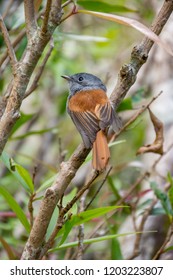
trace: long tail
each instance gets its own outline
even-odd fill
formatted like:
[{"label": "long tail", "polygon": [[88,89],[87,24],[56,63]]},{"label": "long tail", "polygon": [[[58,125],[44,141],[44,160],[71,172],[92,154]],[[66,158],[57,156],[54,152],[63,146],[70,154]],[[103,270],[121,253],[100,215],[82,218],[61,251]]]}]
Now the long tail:
[{"label": "long tail", "polygon": [[101,129],[97,134],[95,142],[93,144],[93,153],[92,162],[93,168],[99,171],[100,171],[106,168],[107,165],[110,157],[110,153],[107,141],[107,139],[105,134]]}]

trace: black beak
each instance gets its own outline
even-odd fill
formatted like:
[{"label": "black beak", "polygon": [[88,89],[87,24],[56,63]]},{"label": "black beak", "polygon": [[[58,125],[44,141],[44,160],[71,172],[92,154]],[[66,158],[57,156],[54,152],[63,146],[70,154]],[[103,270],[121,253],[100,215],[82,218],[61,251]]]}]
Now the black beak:
[{"label": "black beak", "polygon": [[73,79],[71,77],[66,75],[64,75],[60,76],[68,81],[71,81]]}]

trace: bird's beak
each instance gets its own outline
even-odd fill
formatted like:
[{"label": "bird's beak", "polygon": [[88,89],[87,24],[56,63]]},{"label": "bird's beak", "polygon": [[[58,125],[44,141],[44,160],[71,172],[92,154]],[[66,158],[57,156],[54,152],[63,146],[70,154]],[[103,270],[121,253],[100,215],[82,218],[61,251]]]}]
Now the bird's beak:
[{"label": "bird's beak", "polygon": [[66,75],[64,75],[60,76],[68,81],[71,81],[73,79],[71,77]]}]

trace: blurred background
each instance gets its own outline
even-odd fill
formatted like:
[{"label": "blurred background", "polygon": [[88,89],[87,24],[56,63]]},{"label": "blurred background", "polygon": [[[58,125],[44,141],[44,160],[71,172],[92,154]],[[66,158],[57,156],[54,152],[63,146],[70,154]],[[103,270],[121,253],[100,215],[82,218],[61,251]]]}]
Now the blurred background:
[{"label": "blurred background", "polygon": [[[91,73],[99,77],[106,83],[109,96],[116,84],[118,73],[122,65],[129,62],[132,49],[142,40],[143,35],[132,28],[82,14],[78,14],[70,17],[57,28],[53,36],[54,47],[43,72],[37,88],[23,102],[21,108],[21,117],[16,124],[5,148],[5,155],[0,162],[0,185],[6,188],[23,210],[28,218],[28,204],[29,194],[5,163],[4,158],[13,158],[14,162],[23,167],[31,176],[36,191],[41,187],[34,204],[34,217],[39,209],[40,201],[45,189],[50,185],[49,180],[58,172],[61,162],[69,158],[82,140],[66,111],[66,102],[68,95],[68,85],[60,76],[82,72]],[[121,142],[111,147],[111,158],[112,170],[103,187],[90,207],[90,209],[104,206],[115,205],[120,198],[124,196],[141,175],[147,171],[151,172],[149,177],[138,183],[135,191],[122,203],[131,207],[122,210],[112,216],[109,220],[105,217],[95,219],[85,225],[85,237],[95,230],[95,236],[101,236],[108,234],[135,232],[135,224],[140,225],[142,214],[150,204],[153,197],[153,193],[150,188],[150,184],[154,181],[158,188],[164,187],[168,173],[173,174],[173,161],[172,150],[161,160],[156,169],[152,170],[152,165],[159,156],[151,153],[136,157],[137,150],[143,145],[154,141],[155,135],[147,110],[115,140]],[[173,59],[158,46],[154,46],[146,63],[142,68],[136,82],[119,108],[119,114],[124,124],[142,105],[147,103],[155,95],[162,91],[164,92],[152,106],[153,113],[164,123],[164,151],[171,145],[173,137],[172,113],[173,109],[172,75],[173,71]],[[164,1],[154,0],[136,0],[92,1],[78,1],[82,9],[87,9],[114,13],[136,19],[148,27],[151,23]],[[0,194],[0,234],[12,249],[16,258],[19,258],[28,235],[20,221],[11,209],[7,200]],[[129,258],[133,252],[135,236],[129,242],[129,237],[103,241],[92,245],[85,251],[84,258],[93,259],[114,259]],[[156,216],[158,223],[148,222],[147,230],[157,230],[158,234],[153,234],[148,237],[153,241],[149,252],[143,252],[142,245],[145,241],[141,245],[141,253],[137,258],[144,259],[151,259],[162,244],[165,238],[170,224],[170,220],[162,204],[158,203],[153,210],[152,217]],[[23,1],[16,0],[10,1],[0,0],[0,11],[3,16],[12,41],[19,37],[25,28],[24,20]],[[3,59],[6,49],[1,33],[0,36],[0,97],[7,91],[12,75],[8,59]],[[84,184],[91,162],[87,161],[80,169],[67,191],[68,199],[74,195],[73,190],[80,187]],[[173,43],[172,28],[173,16],[166,25],[161,35],[166,42]],[[62,250],[51,254],[50,258],[62,259],[75,257],[75,251]],[[19,60],[28,44],[24,34],[22,38],[16,45],[15,50]],[[88,203],[103,179],[101,176],[94,184],[86,199]],[[0,259],[8,259],[8,253],[0,242]],[[50,47],[49,44],[44,52],[31,81],[31,83]],[[57,216],[55,212],[47,234],[49,236]],[[68,238],[68,241],[75,240],[77,233],[75,228]],[[68,14],[73,7],[69,4],[64,10],[64,15]],[[104,226],[97,230],[96,225],[104,219]],[[170,258],[171,249],[164,258]],[[42,1],[41,10],[46,1]],[[41,18],[37,21],[41,24]]]}]

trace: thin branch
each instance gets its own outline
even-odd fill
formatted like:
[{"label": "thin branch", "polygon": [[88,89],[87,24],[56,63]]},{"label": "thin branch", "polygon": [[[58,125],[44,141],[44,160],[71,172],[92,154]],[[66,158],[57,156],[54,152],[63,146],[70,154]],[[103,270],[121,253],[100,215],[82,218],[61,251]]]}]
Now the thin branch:
[{"label": "thin branch", "polygon": [[45,67],[48,60],[51,54],[54,47],[53,39],[51,39],[49,48],[44,58],[42,63],[38,69],[38,70],[32,83],[30,87],[26,92],[24,98],[28,97],[38,86],[38,83],[40,79]]},{"label": "thin branch", "polygon": [[97,196],[104,184],[112,169],[112,166],[110,166],[107,172],[106,173],[106,174],[99,187],[96,192],[93,196],[89,203],[86,205],[85,210],[86,211],[90,206],[94,200]]},{"label": "thin branch", "polygon": [[70,3],[74,3],[74,0],[70,0],[66,1],[63,5],[62,3],[62,8],[63,8],[70,4]]},{"label": "thin branch", "polygon": [[[158,201],[157,199],[153,199],[150,205],[145,211],[143,214],[141,223],[140,224],[138,228],[136,229],[134,229],[138,232],[143,232],[145,224],[153,208],[156,204]],[[139,255],[140,251],[139,246],[140,246],[140,242],[142,237],[142,234],[137,234],[136,237],[134,246],[134,250],[133,254],[127,259],[133,259]]]},{"label": "thin branch", "polygon": [[6,44],[7,49],[9,57],[10,57],[11,66],[12,68],[13,74],[15,77],[16,72],[17,60],[15,53],[10,40],[8,32],[2,17],[0,13],[0,26],[4,40]]},{"label": "thin branch", "polygon": [[[84,246],[83,242],[84,240],[84,224],[80,224],[78,227],[78,242],[77,255],[76,259],[78,260],[82,260],[83,256],[83,252]],[[78,211],[79,213],[84,211],[85,207],[85,203],[86,197],[88,193],[88,191],[84,193],[86,194],[82,196],[81,197],[79,201],[79,207]]]},{"label": "thin branch", "polygon": [[29,40],[33,38],[32,37],[37,29],[37,25],[35,15],[34,0],[24,0],[25,19],[26,23],[26,27],[27,35]]},{"label": "thin branch", "polygon": [[[16,39],[11,43],[13,49],[14,48],[15,48],[21,40],[22,40],[26,33],[25,29],[22,29],[22,30],[18,35]],[[1,57],[0,60],[0,66],[2,65],[5,60],[8,56],[8,51],[7,51],[5,52],[4,53]]]},{"label": "thin branch", "polygon": [[47,0],[46,9],[45,10],[43,23],[42,28],[42,32],[45,33],[47,32],[48,23],[49,19],[50,9],[51,11],[52,0]]},{"label": "thin branch", "polygon": [[[50,219],[55,208],[58,202],[61,197],[79,168],[84,161],[90,150],[85,149],[84,145],[82,143],[76,150],[70,159],[66,162],[61,164],[61,169],[59,173],[55,183],[46,192],[41,204],[39,212],[36,218],[27,243],[26,244],[22,257],[24,259],[37,259],[40,255],[41,250],[46,231],[49,224]],[[130,64],[126,67],[125,67],[120,71],[118,83],[116,87],[111,96],[111,100],[113,103],[115,108],[117,108],[118,104],[123,100],[129,89],[134,83],[138,72],[141,67],[145,61],[151,48],[154,43],[150,40],[145,38],[140,45],[133,50]],[[152,30],[156,32],[157,36],[160,33],[164,25],[172,12],[173,8],[173,1],[165,1],[158,16],[156,18],[152,26]],[[62,13],[61,13],[58,19],[55,14],[53,14],[57,12],[52,10],[52,14],[51,12],[50,18],[55,17],[56,24],[59,24],[61,19]],[[56,1],[59,12],[61,7],[61,1]],[[161,15],[163,18],[162,20]]]},{"label": "thin branch", "polygon": [[164,251],[164,250],[167,245],[170,241],[173,235],[173,222],[172,222],[169,229],[167,234],[165,240],[159,250],[158,250],[153,258],[153,260],[155,260],[159,259],[160,255],[165,252]]},{"label": "thin branch", "polygon": [[[131,54],[131,59],[130,63],[123,65],[119,73],[118,77],[118,81],[110,97],[112,103],[115,109],[117,109],[119,105],[126,95],[128,91],[135,82],[137,77],[137,74],[144,63],[147,61],[148,55],[154,43],[154,42],[147,37],[144,37],[144,38],[140,44],[134,47]],[[160,34],[164,26],[171,14],[173,10],[173,0],[168,0],[170,1],[165,0],[157,16],[153,22],[151,26],[151,30],[158,35]]]}]

